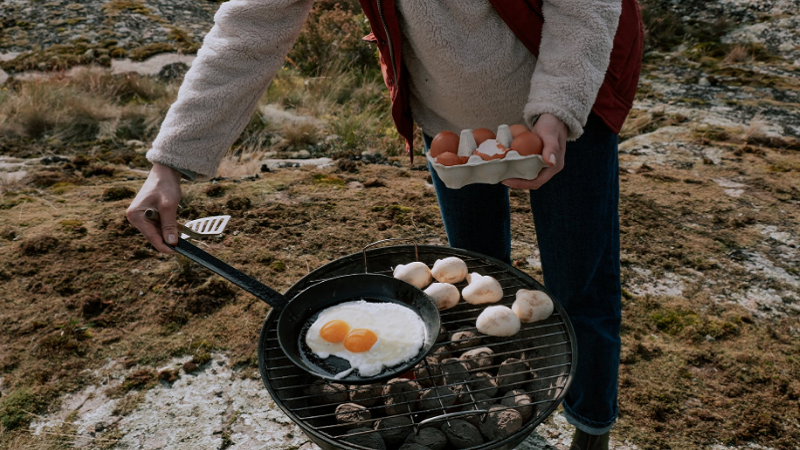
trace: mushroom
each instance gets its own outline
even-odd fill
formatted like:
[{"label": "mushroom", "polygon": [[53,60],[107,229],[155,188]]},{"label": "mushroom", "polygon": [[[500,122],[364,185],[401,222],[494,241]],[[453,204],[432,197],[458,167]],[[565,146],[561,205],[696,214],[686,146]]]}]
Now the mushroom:
[{"label": "mushroom", "polygon": [[513,311],[523,323],[530,323],[546,319],[552,314],[554,307],[553,302],[547,294],[541,291],[521,289],[516,292],[516,299],[512,306]]},{"label": "mushroom", "polygon": [[437,261],[436,261],[431,269],[431,273],[434,278],[441,283],[447,283],[454,284],[463,281],[467,275],[468,271],[466,263],[458,257],[448,257]]},{"label": "mushroom", "polygon": [[424,290],[425,294],[429,296],[434,302],[438,310],[445,310],[456,306],[460,299],[459,289],[452,284],[446,283],[433,283]]},{"label": "mushroom", "polygon": [[527,421],[532,417],[534,410],[532,403],[531,397],[525,393],[525,391],[520,389],[516,389],[506,393],[501,401],[501,405],[513,408],[521,414],[523,421]]},{"label": "mushroom", "polygon": [[476,346],[481,343],[481,337],[470,327],[462,327],[451,334],[449,347],[453,350],[456,351]]},{"label": "mushroom", "polygon": [[490,336],[505,337],[514,335],[519,331],[521,326],[519,318],[514,313],[511,309],[505,306],[489,306],[479,316],[476,323],[477,330],[482,333]]},{"label": "mushroom", "polygon": [[491,303],[496,303],[502,298],[503,294],[502,288],[499,282],[491,276],[483,276],[474,272],[467,275],[468,285],[462,291],[462,296],[466,302],[475,305]]},{"label": "mushroom", "polygon": [[493,361],[494,351],[488,347],[480,347],[464,352],[459,358],[463,364],[470,370],[491,366]]},{"label": "mushroom", "polygon": [[429,268],[423,262],[412,262],[405,265],[400,264],[394,268],[393,275],[394,277],[410,284],[420,289],[426,288],[431,281],[431,273]]}]

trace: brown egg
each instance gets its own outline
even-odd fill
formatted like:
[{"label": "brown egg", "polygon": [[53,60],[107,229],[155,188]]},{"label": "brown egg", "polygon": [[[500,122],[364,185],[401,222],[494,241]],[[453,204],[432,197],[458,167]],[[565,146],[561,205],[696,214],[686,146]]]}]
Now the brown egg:
[{"label": "brown egg", "polygon": [[496,137],[495,133],[490,130],[486,128],[480,128],[473,131],[473,135],[475,139],[477,145],[480,146],[482,142],[486,141],[488,139],[495,139]]},{"label": "brown egg", "polygon": [[460,157],[455,153],[449,152],[445,152],[436,157],[436,162],[445,166],[451,166],[465,163],[468,159],[468,157]]},{"label": "brown egg", "polygon": [[530,130],[527,126],[520,124],[510,125],[509,129],[512,135],[512,138],[516,138],[519,134],[526,132],[529,132]]},{"label": "brown egg", "polygon": [[536,154],[540,155],[542,153],[543,143],[540,137],[534,133],[529,131],[521,134],[514,138],[510,146],[510,150],[516,150],[520,155],[525,156]]},{"label": "brown egg", "polygon": [[430,156],[435,158],[444,153],[449,153],[458,154],[459,136],[451,131],[442,131],[433,138],[430,148]]}]

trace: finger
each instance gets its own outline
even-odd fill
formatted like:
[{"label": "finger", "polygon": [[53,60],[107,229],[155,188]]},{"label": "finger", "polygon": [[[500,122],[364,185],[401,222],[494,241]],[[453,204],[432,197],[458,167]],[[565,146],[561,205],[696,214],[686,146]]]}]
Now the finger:
[{"label": "finger", "polygon": [[159,223],[154,222],[145,218],[144,210],[136,209],[130,209],[125,213],[130,223],[137,228],[156,249],[158,251],[162,253],[175,253],[169,246],[165,245],[162,236],[161,229]]},{"label": "finger", "polygon": [[176,245],[178,241],[178,236],[176,214],[177,216],[177,205],[168,200],[163,200],[159,209],[160,220],[161,224],[161,231],[164,241],[171,245]]},{"label": "finger", "polygon": [[543,143],[542,157],[545,163],[552,167],[557,166],[560,162],[558,156],[562,153],[560,150],[560,142],[556,133],[546,133],[541,136]]}]

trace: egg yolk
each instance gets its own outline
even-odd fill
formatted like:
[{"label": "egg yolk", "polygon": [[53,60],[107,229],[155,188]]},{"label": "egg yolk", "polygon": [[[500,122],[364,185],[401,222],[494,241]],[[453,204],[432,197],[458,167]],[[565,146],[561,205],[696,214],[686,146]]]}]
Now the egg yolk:
[{"label": "egg yolk", "polygon": [[350,326],[345,322],[341,320],[333,320],[326,323],[320,330],[320,337],[324,340],[331,343],[338,343],[344,340],[350,330]]},{"label": "egg yolk", "polygon": [[355,353],[367,352],[377,341],[378,338],[376,334],[370,330],[366,329],[354,329],[344,338],[344,347],[349,351]]}]

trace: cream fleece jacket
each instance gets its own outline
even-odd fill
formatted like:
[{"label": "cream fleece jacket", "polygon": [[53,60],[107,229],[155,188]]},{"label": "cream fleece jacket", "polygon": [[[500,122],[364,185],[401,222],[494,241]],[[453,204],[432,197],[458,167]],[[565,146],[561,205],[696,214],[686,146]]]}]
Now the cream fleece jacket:
[{"label": "cream fleece jacket", "polygon": [[[544,0],[543,11],[545,18],[538,62],[522,45],[485,0],[441,0],[437,2],[398,0],[404,36],[404,59],[410,78],[412,114],[417,124],[431,135],[446,129],[458,131],[463,128],[495,127],[501,123],[514,123],[523,120],[531,126],[542,113],[550,113],[564,121],[568,128],[570,141],[580,136],[606,71],[621,9],[621,0]],[[281,66],[313,4],[313,0],[232,0],[221,5],[215,17],[215,25],[207,36],[172,105],[147,156],[149,160],[206,177],[214,176],[222,158],[247,124],[261,95]]]}]

